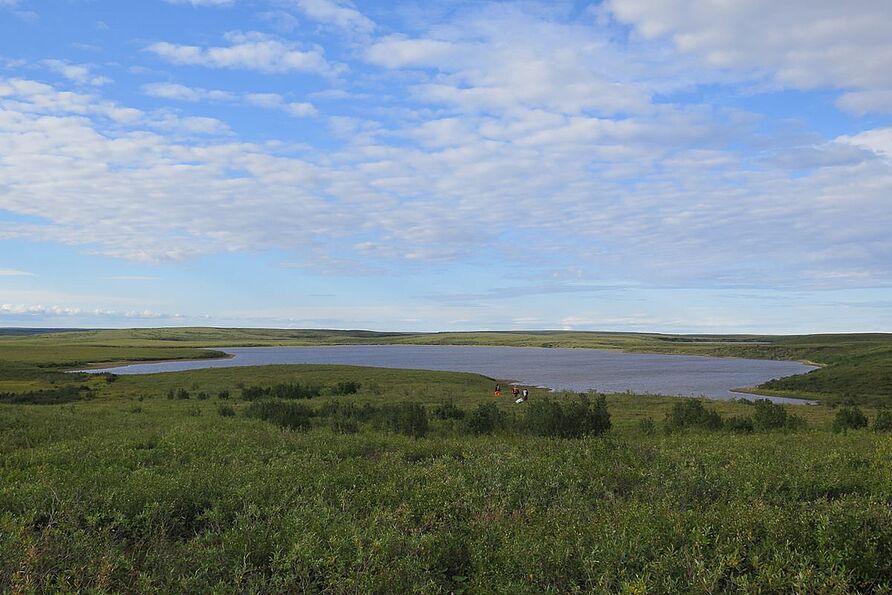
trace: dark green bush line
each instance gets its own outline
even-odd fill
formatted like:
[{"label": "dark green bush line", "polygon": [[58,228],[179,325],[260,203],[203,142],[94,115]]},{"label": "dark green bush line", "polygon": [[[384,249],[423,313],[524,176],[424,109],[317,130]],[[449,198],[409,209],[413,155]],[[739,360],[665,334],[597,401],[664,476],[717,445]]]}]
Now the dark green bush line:
[{"label": "dark green bush line", "polygon": [[341,396],[356,394],[362,387],[361,383],[354,381],[340,381],[333,385],[325,387],[297,382],[276,384],[271,386],[261,386],[257,385],[245,387],[241,387],[243,400],[253,401],[266,398],[289,399],[311,399],[322,395]]},{"label": "dark green bush line", "polygon": [[369,424],[375,428],[419,438],[426,436],[431,428],[431,418],[438,419],[462,433],[482,435],[500,431],[559,438],[577,438],[586,435],[598,435],[610,429],[611,423],[605,397],[601,395],[596,397],[581,394],[563,401],[544,399],[532,401],[522,417],[508,414],[494,403],[481,404],[468,413],[449,402],[434,408],[432,416],[423,404],[412,402],[395,403],[376,406],[367,403],[361,406],[348,402],[328,402],[315,410],[303,405],[267,399],[253,402],[245,411],[248,416],[270,421],[291,429],[306,429],[312,426],[312,417],[328,420],[328,425],[337,432],[346,434],[358,432],[361,424]]},{"label": "dark green bush line", "polygon": [[50,405],[68,403],[92,398],[92,392],[87,386],[67,386],[61,388],[23,393],[0,393],[0,403],[9,404],[27,404]]},{"label": "dark green bush line", "polygon": [[316,412],[304,404],[274,400],[262,400],[250,404],[244,412],[247,416],[272,422],[285,428],[293,430],[307,430],[311,425],[311,418],[315,416]]},{"label": "dark green bush line", "polygon": [[751,416],[732,416],[725,419],[716,411],[706,408],[701,400],[693,399],[685,399],[673,405],[672,409],[666,415],[665,428],[668,433],[687,429],[718,430],[724,429],[733,432],[750,433],[755,431],[794,430],[805,427],[805,422],[802,418],[790,413],[781,405],[773,403],[765,399],[746,402],[752,404],[754,411]]},{"label": "dark green bush line", "polygon": [[322,387],[296,382],[295,383],[279,384],[271,386],[250,386],[242,389],[242,397],[244,400],[253,401],[266,398],[291,399],[308,399],[320,396],[322,393]]}]

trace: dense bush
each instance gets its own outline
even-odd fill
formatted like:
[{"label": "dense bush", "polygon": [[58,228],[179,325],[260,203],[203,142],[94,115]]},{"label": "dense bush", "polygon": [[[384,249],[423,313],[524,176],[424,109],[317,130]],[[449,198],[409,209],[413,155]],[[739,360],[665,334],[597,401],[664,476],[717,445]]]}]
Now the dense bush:
[{"label": "dense bush", "polygon": [[176,399],[183,400],[188,400],[190,397],[190,392],[184,388],[177,388],[175,395]]},{"label": "dense bush", "polygon": [[226,400],[229,399],[230,395],[230,391],[228,390],[220,390],[218,393],[218,398],[222,400]]},{"label": "dense bush", "polygon": [[839,408],[832,423],[832,430],[837,433],[846,431],[849,429],[857,429],[867,427],[868,423],[867,417],[864,414],[857,406]]},{"label": "dense bush", "polygon": [[0,403],[11,404],[27,404],[48,405],[68,403],[91,397],[92,393],[88,389],[83,391],[81,387],[73,386],[60,387],[61,388],[23,393],[0,393]]},{"label": "dense bush", "polygon": [[504,424],[505,418],[505,414],[493,403],[480,404],[467,416],[467,426],[470,432],[477,434],[490,434]]},{"label": "dense bush", "polygon": [[754,412],[752,416],[752,427],[758,431],[764,431],[778,429],[795,429],[804,426],[804,419],[787,412],[786,408],[781,405],[772,402],[766,399],[761,399],[754,402]]},{"label": "dense bush", "polygon": [[242,389],[242,397],[244,400],[253,401],[266,398],[291,399],[307,399],[318,397],[322,391],[320,387],[314,385],[297,383],[284,383],[271,386],[249,386]]},{"label": "dense bush", "polygon": [[427,434],[429,427],[427,412],[423,404],[412,402],[404,402],[381,407],[380,414],[381,423],[386,429],[417,438],[423,437]]},{"label": "dense bush", "polygon": [[606,397],[600,395],[594,399],[584,394],[579,394],[575,398],[557,402],[548,398],[530,401],[526,411],[524,426],[530,433],[542,436],[566,438],[575,438],[590,434],[601,434],[611,427],[610,415],[607,409]]},{"label": "dense bush", "polygon": [[314,415],[314,411],[306,405],[276,400],[263,400],[251,403],[245,411],[246,416],[273,422],[288,429],[297,430],[305,430],[311,426],[311,419]]},{"label": "dense bush", "polygon": [[723,424],[719,413],[704,406],[702,401],[695,399],[684,399],[674,404],[671,410],[666,414],[665,425],[667,431],[671,432],[691,428],[713,430],[721,429]]},{"label": "dense bush", "polygon": [[738,416],[731,416],[723,421],[723,428],[729,431],[740,433],[752,433],[754,430],[754,425],[753,421],[750,417]]},{"label": "dense bush", "polygon": [[873,429],[878,432],[892,432],[892,410],[882,409],[876,413],[877,415],[874,422]]},{"label": "dense bush", "polygon": [[656,424],[652,417],[646,417],[639,420],[638,424],[639,430],[644,434],[650,436],[656,434]]},{"label": "dense bush", "polygon": [[355,418],[339,415],[331,418],[330,425],[333,431],[342,434],[355,434],[360,430],[359,425]]},{"label": "dense bush", "polygon": [[235,416],[235,412],[234,408],[230,405],[220,405],[218,408],[218,414],[222,417],[231,417]]},{"label": "dense bush", "polygon": [[380,413],[380,408],[373,406],[368,403],[359,406],[351,402],[330,401],[323,404],[317,413],[322,417],[341,417],[363,422],[368,421]]},{"label": "dense bush", "polygon": [[465,411],[459,408],[450,400],[439,405],[433,409],[432,414],[434,418],[442,420],[451,419],[455,419],[460,420],[465,418]]},{"label": "dense bush", "polygon": [[327,393],[337,396],[355,394],[361,389],[361,383],[354,381],[342,381],[327,389]]}]

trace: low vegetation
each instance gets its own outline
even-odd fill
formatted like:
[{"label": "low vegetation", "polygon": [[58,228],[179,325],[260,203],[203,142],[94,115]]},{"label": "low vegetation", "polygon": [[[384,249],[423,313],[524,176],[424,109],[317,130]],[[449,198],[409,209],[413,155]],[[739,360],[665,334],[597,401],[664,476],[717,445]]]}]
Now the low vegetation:
[{"label": "low vegetation", "polygon": [[[212,369],[145,376],[92,376],[64,373],[29,353],[29,361],[0,361],[0,592],[372,592],[469,593],[624,592],[628,593],[739,592],[889,593],[892,589],[892,414],[869,399],[848,405],[835,393],[818,406],[664,398],[655,396],[549,393],[533,388],[526,404],[492,396],[493,379],[471,374],[333,366],[278,366]],[[153,349],[169,334],[135,337]]]}]

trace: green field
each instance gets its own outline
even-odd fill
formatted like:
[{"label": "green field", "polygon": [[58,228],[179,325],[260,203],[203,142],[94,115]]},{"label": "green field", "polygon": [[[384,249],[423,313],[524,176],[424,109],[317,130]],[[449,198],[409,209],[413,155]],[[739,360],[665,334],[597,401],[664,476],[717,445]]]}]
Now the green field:
[{"label": "green field", "polygon": [[[888,335],[776,339],[558,333],[511,333],[426,336],[431,341],[580,346],[812,359],[829,364],[816,373],[838,370],[809,389],[823,397],[823,405],[766,408],[738,402],[697,402],[704,421],[689,428],[678,424],[681,399],[628,395],[607,396],[610,428],[581,425],[578,396],[534,391],[522,406],[492,395],[493,379],[472,374],[334,366],[275,366],[211,369],[143,376],[63,374],[65,368],[98,362],[201,356],[203,347],[252,344],[424,341],[417,335],[289,331],[174,330],[96,331],[0,338],[0,587],[3,592],[321,592],[332,593],[751,592],[892,593],[892,433],[875,429],[886,393],[869,383],[883,374]],[[831,431],[844,400],[859,401],[868,427]],[[858,369],[872,360],[882,368],[863,379]],[[575,428],[581,437],[558,437]]]}]

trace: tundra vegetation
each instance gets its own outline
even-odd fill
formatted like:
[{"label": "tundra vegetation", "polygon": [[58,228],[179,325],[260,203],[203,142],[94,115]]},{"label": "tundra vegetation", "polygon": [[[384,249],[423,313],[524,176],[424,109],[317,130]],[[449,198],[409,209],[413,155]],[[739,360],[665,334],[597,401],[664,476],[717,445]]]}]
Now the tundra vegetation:
[{"label": "tundra vegetation", "polygon": [[[863,380],[833,389],[854,368],[863,348],[872,362],[889,338],[810,338],[807,349],[824,349],[839,366],[826,383],[805,382],[821,405],[783,406],[763,401],[709,401],[641,395],[557,394],[533,389],[526,404],[492,396],[493,379],[471,374],[333,366],[280,366],[211,369],[143,376],[67,374],[62,370],[89,362],[199,355],[212,339],[226,345],[224,330],[106,331],[0,338],[0,591],[320,592],[892,592],[892,418],[882,383],[874,387]],[[783,354],[806,359],[794,337],[762,347],[743,337],[744,349],[793,349]],[[737,338],[710,346],[680,339],[665,342],[674,349],[733,350]],[[575,334],[524,334],[520,340],[583,341]],[[244,330],[245,341],[299,340]],[[853,343],[851,354],[829,344],[841,341]],[[349,340],[385,340],[354,332]],[[870,371],[869,378],[882,379],[889,369]],[[615,341],[652,341],[620,335]],[[394,340],[415,340],[413,335],[391,335]]]}]

